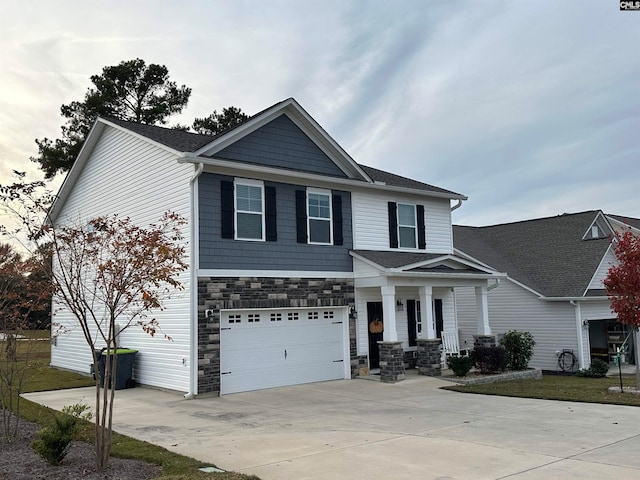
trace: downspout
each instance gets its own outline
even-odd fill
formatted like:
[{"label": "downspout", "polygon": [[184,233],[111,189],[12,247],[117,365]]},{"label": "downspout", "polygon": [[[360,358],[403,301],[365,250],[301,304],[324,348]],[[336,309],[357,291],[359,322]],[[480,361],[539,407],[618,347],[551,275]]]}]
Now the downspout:
[{"label": "downspout", "polygon": [[581,308],[579,303],[571,299],[570,303],[575,309],[575,321],[577,337],[579,368],[581,369],[585,368],[583,356],[583,338],[582,327]]},{"label": "downspout", "polygon": [[191,321],[190,336],[190,369],[189,392],[184,395],[184,399],[192,399],[197,395],[198,391],[197,379],[198,353],[198,327],[197,294],[198,290],[197,286],[199,262],[198,253],[198,201],[197,197],[198,193],[196,182],[202,172],[204,167],[204,163],[197,163],[194,173],[190,180],[190,209],[191,213],[190,226],[191,245],[190,246],[191,267],[190,272],[190,317]]},{"label": "downspout", "polygon": [[452,212],[457,209],[461,207],[463,201],[460,199],[458,199],[458,203],[452,207],[450,209],[451,213]]},{"label": "downspout", "polygon": [[501,281],[499,278],[497,279],[495,279],[495,283],[492,285],[487,287],[487,291],[490,291],[496,288],[500,285]]}]

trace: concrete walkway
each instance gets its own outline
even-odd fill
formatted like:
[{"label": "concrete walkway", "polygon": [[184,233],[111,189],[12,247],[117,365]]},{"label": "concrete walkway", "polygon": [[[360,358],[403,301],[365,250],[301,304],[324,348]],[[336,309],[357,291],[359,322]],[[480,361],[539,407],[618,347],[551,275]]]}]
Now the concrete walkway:
[{"label": "concrete walkway", "polygon": [[[326,382],[216,397],[185,400],[178,394],[142,388],[117,391],[114,422],[116,431],[229,470],[254,474],[264,480],[343,479],[356,480],[503,479],[639,479],[640,472],[640,408],[463,394],[437,389],[449,382],[427,377],[410,376],[403,382],[393,385],[357,379]],[[92,405],[94,388],[25,394],[25,398],[57,409],[82,401]]]}]

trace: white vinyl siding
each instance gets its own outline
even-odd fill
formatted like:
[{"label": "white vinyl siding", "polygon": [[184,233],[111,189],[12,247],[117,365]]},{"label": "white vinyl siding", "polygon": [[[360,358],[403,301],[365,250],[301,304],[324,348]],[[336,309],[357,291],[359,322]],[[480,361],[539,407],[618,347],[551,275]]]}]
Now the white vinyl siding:
[{"label": "white vinyl siding", "polygon": [[618,263],[614,253],[611,246],[607,251],[601,262],[588,287],[588,289],[605,289],[603,282],[606,277],[611,266]]},{"label": "white vinyl siding", "polygon": [[[532,334],[536,343],[530,366],[555,371],[557,367],[557,357],[555,352],[568,348],[578,355],[575,316],[575,309],[567,302],[550,302],[541,300],[534,294],[509,280],[503,280],[499,286],[488,293],[489,320],[492,332],[496,335],[503,334],[510,330],[528,331]],[[477,333],[476,296],[473,288],[460,287],[455,289],[456,306],[460,338],[460,348],[473,348],[473,335]]]},{"label": "white vinyl siding", "polygon": [[234,182],[235,197],[235,210],[236,222],[235,235],[237,240],[246,240],[263,241],[265,229],[264,203],[264,190],[262,182],[238,179]]},{"label": "white vinyl siding", "polygon": [[591,320],[612,319],[617,318],[616,313],[611,310],[611,303],[607,300],[603,300],[601,301],[590,301],[580,302],[581,310],[581,318],[584,320]]},{"label": "white vinyl siding", "polygon": [[[189,218],[190,198],[189,180],[193,172],[193,166],[177,164],[177,156],[112,127],[106,127],[61,211],[57,222],[74,221],[112,213],[131,217],[134,222],[145,226],[158,221],[163,212],[170,210]],[[179,278],[186,290],[177,292],[165,303],[166,310],[152,312],[163,330],[153,338],[143,332],[140,327],[132,326],[120,335],[120,346],[140,350],[135,362],[134,377],[139,383],[181,391],[189,391],[190,339],[190,322],[189,271],[184,271]],[[74,318],[65,310],[55,311],[60,306],[55,304],[53,321],[65,327],[67,332],[60,335],[52,349],[51,364],[57,367],[88,373],[91,360],[91,353]],[[186,243],[190,242],[190,229],[186,225],[182,232]],[[171,340],[165,339],[163,334],[170,336]]]},{"label": "white vinyl siding", "polygon": [[353,192],[352,197],[354,244],[354,249],[373,250],[390,250],[389,243],[388,202],[425,205],[426,250],[420,250],[426,253],[453,253],[450,200],[415,196],[393,196],[380,193],[376,194],[365,192]]}]

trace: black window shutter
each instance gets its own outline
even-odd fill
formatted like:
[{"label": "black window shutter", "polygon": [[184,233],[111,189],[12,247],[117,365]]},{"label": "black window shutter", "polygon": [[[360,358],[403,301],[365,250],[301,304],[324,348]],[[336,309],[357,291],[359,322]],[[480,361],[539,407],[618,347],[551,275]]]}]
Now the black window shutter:
[{"label": "black window shutter", "polygon": [[221,238],[234,238],[234,186],[233,182],[227,181],[221,181]]},{"label": "black window shutter", "polygon": [[296,223],[297,243],[307,243],[307,226],[306,203],[306,191],[302,190],[296,190]]},{"label": "black window shutter", "polygon": [[343,245],[343,227],[342,204],[342,199],[341,195],[334,194],[332,197],[332,205],[333,227],[333,245]]},{"label": "black window shutter", "polygon": [[266,241],[277,241],[277,233],[276,210],[276,189],[272,186],[265,186],[265,211],[266,215],[265,219],[266,235]]},{"label": "black window shutter", "polygon": [[390,248],[398,248],[398,237],[397,226],[398,228],[397,219],[397,204],[394,202],[388,202],[388,211]]},{"label": "black window shutter", "polygon": [[418,241],[418,249],[426,249],[425,223],[425,210],[423,205],[417,205],[416,208],[417,215]]}]

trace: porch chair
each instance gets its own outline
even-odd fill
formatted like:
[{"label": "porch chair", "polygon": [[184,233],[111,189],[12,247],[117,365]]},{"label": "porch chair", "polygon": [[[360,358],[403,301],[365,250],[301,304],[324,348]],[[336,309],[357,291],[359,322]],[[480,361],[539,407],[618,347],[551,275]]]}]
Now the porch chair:
[{"label": "porch chair", "polygon": [[447,357],[453,355],[457,355],[460,353],[459,344],[458,332],[454,331],[443,331],[441,335],[442,337],[442,357],[441,361],[443,369],[447,367],[446,361]]}]

